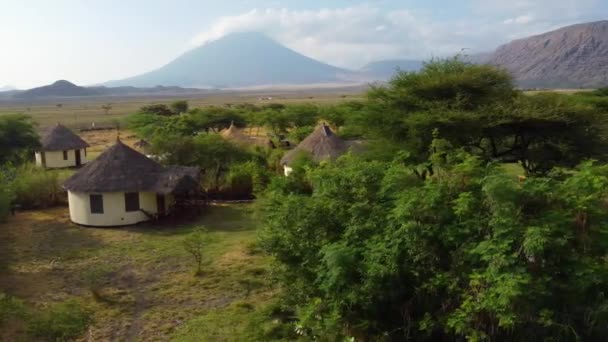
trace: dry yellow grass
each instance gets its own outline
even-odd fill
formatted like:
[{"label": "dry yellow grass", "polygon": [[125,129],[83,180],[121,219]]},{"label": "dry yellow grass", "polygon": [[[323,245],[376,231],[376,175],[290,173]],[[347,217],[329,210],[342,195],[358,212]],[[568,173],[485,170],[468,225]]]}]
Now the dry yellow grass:
[{"label": "dry yellow grass", "polygon": [[[136,227],[105,229],[83,228],[70,223],[66,207],[35,211],[21,212],[0,227],[0,291],[22,299],[33,309],[76,296],[94,311],[94,323],[82,340],[106,341],[113,340],[120,341],[129,340],[162,341],[169,340],[185,326],[192,327],[191,320],[198,320],[231,310],[233,304],[245,301],[253,307],[267,303],[276,291],[269,279],[270,265],[267,257],[251,252],[249,247],[255,240],[255,226],[250,217],[248,204],[210,206],[196,222],[174,226],[142,225]],[[204,276],[193,276],[193,262],[182,246],[182,240],[198,225],[204,225],[209,229],[210,240],[204,252],[207,259]],[[100,291],[101,299],[95,299],[86,282],[86,271],[103,267],[106,271]],[[18,340],[24,337],[21,329],[7,329],[0,332],[0,339]],[[205,340],[205,336],[194,336],[197,332],[186,332],[194,340]],[[247,325],[247,313],[242,318],[240,324]],[[239,337],[227,335],[220,340],[229,340]]]},{"label": "dry yellow grass", "polygon": [[[177,100],[187,100],[191,108],[211,106],[221,106],[229,104],[250,103],[256,104],[279,103],[333,103],[348,100],[360,99],[362,94],[350,92],[341,93],[334,91],[304,91],[274,95],[268,94],[264,96],[272,96],[272,100],[259,100],[260,95],[251,93],[241,94],[213,94],[195,97],[175,98],[152,97],[134,98],[125,98],[59,99],[44,103],[0,103],[0,115],[20,113],[31,115],[42,128],[59,122],[69,127],[79,127],[88,126],[93,122],[99,124],[114,123],[123,119],[126,115],[134,113],[140,108],[145,105],[163,103],[167,104]],[[107,115],[101,107],[110,103],[112,108]]]}]

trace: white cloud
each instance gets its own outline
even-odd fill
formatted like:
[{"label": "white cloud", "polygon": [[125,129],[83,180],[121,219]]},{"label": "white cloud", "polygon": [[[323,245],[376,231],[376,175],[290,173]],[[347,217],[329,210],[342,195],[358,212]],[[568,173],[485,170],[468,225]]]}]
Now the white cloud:
[{"label": "white cloud", "polygon": [[447,56],[455,54],[465,48],[472,53],[488,51],[509,40],[543,32],[568,24],[574,23],[583,11],[589,11],[599,0],[562,0],[558,5],[551,0],[513,0],[508,2],[495,0],[469,0],[479,15],[465,20],[439,20],[432,17],[432,13],[414,11],[409,9],[383,10],[367,5],[333,9],[304,10],[276,9],[255,9],[238,15],[221,17],[212,23],[208,29],[192,38],[192,45],[199,45],[219,38],[230,33],[244,31],[257,31],[262,32],[293,49],[308,56],[342,67],[357,67],[374,60],[395,58],[426,59],[435,56]]},{"label": "white cloud", "polygon": [[502,22],[505,24],[527,24],[533,21],[534,20],[534,16],[532,15],[521,15],[516,17],[507,19]]}]

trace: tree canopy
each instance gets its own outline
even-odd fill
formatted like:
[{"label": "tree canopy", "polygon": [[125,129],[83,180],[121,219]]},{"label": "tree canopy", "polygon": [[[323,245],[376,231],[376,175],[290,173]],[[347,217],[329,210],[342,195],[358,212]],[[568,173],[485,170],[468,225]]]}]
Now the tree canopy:
[{"label": "tree canopy", "polygon": [[4,115],[0,116],[0,166],[6,163],[11,163],[18,164],[23,162],[32,158],[34,150],[40,146],[39,137],[32,120],[31,117],[19,114],[15,115]]},{"label": "tree canopy", "polygon": [[277,260],[288,302],[295,306],[299,321],[307,335],[334,341],[349,336],[364,340],[440,340],[465,338],[471,340],[596,339],[608,333],[608,300],[604,297],[608,276],[608,264],[604,261],[608,251],[608,214],[604,204],[608,191],[608,167],[584,162],[575,172],[556,172],[546,177],[532,178],[522,183],[504,173],[498,165],[484,163],[480,158],[459,150],[446,150],[448,142],[435,139],[431,158],[436,167],[434,175],[423,180],[413,174],[410,167],[399,158],[392,162],[364,161],[351,156],[309,170],[304,178],[309,187],[302,188],[298,179],[276,179],[269,187],[260,203],[259,214],[262,219],[261,246]]}]

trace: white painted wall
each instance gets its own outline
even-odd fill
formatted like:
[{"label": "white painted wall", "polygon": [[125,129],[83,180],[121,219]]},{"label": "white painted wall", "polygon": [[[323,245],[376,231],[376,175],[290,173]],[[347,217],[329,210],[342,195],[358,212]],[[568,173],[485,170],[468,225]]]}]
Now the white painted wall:
[{"label": "white painted wall", "polygon": [[[72,192],[68,190],[68,198],[70,218],[75,223],[90,226],[118,226],[131,225],[149,220],[149,219],[142,211],[125,212],[125,198],[123,192],[103,193],[104,214],[92,214],[90,208],[90,199],[88,193]],[[157,206],[156,193],[146,192],[139,192],[140,207],[149,213],[157,214]],[[165,201],[167,210],[174,200],[173,196],[167,195]]]},{"label": "white painted wall", "polygon": [[[59,168],[76,167],[76,150],[68,150],[67,160],[63,160],[63,151],[45,151],[46,167],[49,168]],[[36,166],[42,166],[42,159],[41,152],[36,152],[35,154]],[[85,150],[81,148],[80,152],[81,160],[81,164],[85,164],[88,162],[85,154]]]}]

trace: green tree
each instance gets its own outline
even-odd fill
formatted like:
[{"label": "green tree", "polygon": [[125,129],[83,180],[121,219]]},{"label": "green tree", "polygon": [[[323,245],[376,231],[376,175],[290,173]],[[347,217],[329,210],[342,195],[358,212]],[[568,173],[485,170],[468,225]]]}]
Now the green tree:
[{"label": "green tree", "polygon": [[187,113],[189,108],[189,103],[185,100],[179,100],[172,102],[170,105],[170,107],[173,112],[174,113],[178,115],[180,114]]},{"label": "green tree", "polygon": [[31,159],[33,155],[34,150],[40,146],[39,138],[32,120],[29,116],[18,114],[0,115],[0,165],[8,163],[19,164]]},{"label": "green tree", "polygon": [[149,105],[141,106],[140,111],[141,113],[158,115],[163,116],[170,116],[175,115],[174,111],[173,111],[165,104],[153,104]]},{"label": "green tree", "polygon": [[187,120],[191,126],[200,131],[211,131],[216,133],[227,128],[232,124],[236,125],[238,127],[244,127],[246,124],[246,120],[238,113],[235,110],[221,107],[212,107],[214,106],[205,108],[193,110],[187,118]]},{"label": "green tree", "polygon": [[409,152],[413,161],[424,162],[428,158],[430,145],[436,130],[452,144],[480,157],[487,161],[499,161],[505,163],[519,163],[528,174],[544,174],[555,166],[571,167],[590,157],[602,158],[606,146],[605,119],[594,106],[580,102],[574,97],[556,94],[525,95],[514,88],[510,76],[504,71],[493,67],[468,64],[455,59],[431,61],[419,72],[399,73],[385,86],[373,88],[368,94],[368,103],[356,120],[361,130],[380,143],[388,141]]},{"label": "green tree", "polygon": [[596,340],[608,333],[608,300],[604,295],[608,282],[608,264],[604,261],[608,251],[608,215],[603,204],[608,193],[608,166],[585,163],[575,170],[557,170],[546,177],[532,177],[522,183],[504,173],[501,168],[460,150],[451,151],[449,141],[436,139],[432,144],[431,162],[435,165],[433,175],[423,179],[412,173],[412,167],[400,157],[391,162],[367,161],[350,156],[310,169],[300,181],[309,185],[301,187],[288,177],[274,180],[260,199],[258,213],[262,222],[259,245],[276,258],[287,302],[295,306],[302,329],[312,337],[332,341],[348,336],[363,340],[532,340]]}]

